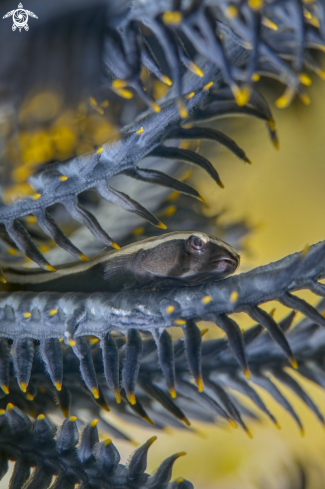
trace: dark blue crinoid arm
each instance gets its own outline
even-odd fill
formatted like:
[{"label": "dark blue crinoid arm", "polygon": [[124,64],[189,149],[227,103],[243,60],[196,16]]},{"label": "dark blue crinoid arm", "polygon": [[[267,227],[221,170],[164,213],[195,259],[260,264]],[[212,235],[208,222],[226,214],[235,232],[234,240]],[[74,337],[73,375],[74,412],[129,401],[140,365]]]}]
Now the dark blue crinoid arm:
[{"label": "dark blue crinoid arm", "polygon": [[[0,421],[1,477],[8,471],[8,459],[16,462],[10,482],[10,488],[17,489],[23,487],[27,489],[50,487],[54,489],[73,488],[78,484],[84,487],[136,488],[143,489],[147,488],[158,489],[162,488],[171,489],[193,489],[193,485],[187,480],[179,478],[170,483],[173,464],[184,452],[176,453],[164,460],[153,475],[146,474],[148,450],[157,437],[151,438],[134,452],[127,466],[120,464],[120,455],[110,438],[100,442],[96,419],[82,427],[82,432],[79,441],[79,436],[76,416],[72,416],[64,421],[58,430],[43,414],[39,415],[33,424],[21,410],[9,403],[6,409],[1,412]],[[55,481],[51,486],[52,476],[56,477]],[[30,475],[31,467],[35,468]]]}]

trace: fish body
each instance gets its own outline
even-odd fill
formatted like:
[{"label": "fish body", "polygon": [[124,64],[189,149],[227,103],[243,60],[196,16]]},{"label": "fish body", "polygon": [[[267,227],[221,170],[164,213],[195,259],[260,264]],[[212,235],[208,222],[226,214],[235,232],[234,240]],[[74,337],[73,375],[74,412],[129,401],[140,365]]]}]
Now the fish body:
[{"label": "fish body", "polygon": [[117,291],[127,288],[163,288],[171,286],[189,286],[198,285],[207,281],[223,279],[235,272],[239,265],[240,257],[230,245],[215,237],[201,232],[190,231],[186,232],[175,232],[137,242],[126,246],[120,250],[114,250],[95,256],[87,263],[75,262],[64,265],[58,266],[55,273],[37,269],[33,270],[21,269],[4,270],[5,277],[9,283],[19,284],[22,290],[40,291],[81,292]]}]

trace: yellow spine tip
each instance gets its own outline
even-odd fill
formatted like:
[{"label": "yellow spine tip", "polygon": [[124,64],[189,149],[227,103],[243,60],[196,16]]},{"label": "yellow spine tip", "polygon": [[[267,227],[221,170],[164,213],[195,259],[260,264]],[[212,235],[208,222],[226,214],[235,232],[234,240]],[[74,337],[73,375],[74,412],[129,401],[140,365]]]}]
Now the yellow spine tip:
[{"label": "yellow spine tip", "polygon": [[277,138],[273,140],[273,144],[275,148],[275,149],[279,150],[280,146],[279,140]]},{"label": "yellow spine tip", "polygon": [[89,97],[89,100],[92,105],[97,106],[97,102],[93,97]]},{"label": "yellow spine tip", "polygon": [[204,73],[201,68],[198,67],[195,63],[191,62],[190,62],[189,66],[189,70],[194,74],[202,78],[204,75]]},{"label": "yellow spine tip", "polygon": [[27,383],[25,382],[21,382],[19,385],[20,388],[25,394],[27,390]]},{"label": "yellow spine tip", "polygon": [[217,182],[218,186],[223,189],[225,188],[225,187],[222,181],[220,180],[221,181]]},{"label": "yellow spine tip", "polygon": [[172,314],[175,308],[173,307],[175,306],[170,305],[168,306],[167,306],[166,310],[167,314]]},{"label": "yellow spine tip", "polygon": [[96,152],[97,154],[101,154],[103,152],[104,148],[102,147],[101,147],[97,149]]},{"label": "yellow spine tip", "polygon": [[161,222],[160,221],[157,225],[157,227],[158,227],[165,230],[167,229],[167,226]]},{"label": "yellow spine tip", "polygon": [[198,388],[198,392],[203,392],[204,388],[204,385],[202,377],[198,377],[196,380],[196,383]]},{"label": "yellow spine tip", "polygon": [[285,108],[289,105],[290,101],[290,98],[285,94],[284,94],[278,98],[275,103],[276,106],[281,109],[284,108]]},{"label": "yellow spine tip", "polygon": [[90,422],[90,425],[93,429],[98,423],[98,419],[95,419]]},{"label": "yellow spine tip", "polygon": [[0,276],[0,282],[6,284],[7,282],[7,281],[1,274]]},{"label": "yellow spine tip", "polygon": [[201,337],[203,337],[209,330],[210,329],[206,328],[202,330],[201,331]]},{"label": "yellow spine tip", "polygon": [[179,100],[178,102],[178,106],[179,114],[182,119],[186,119],[184,118],[188,117],[188,112],[183,100]]},{"label": "yellow spine tip", "polygon": [[106,412],[110,412],[110,409],[108,405],[104,402],[103,402],[99,405],[101,405],[102,409],[106,411]]},{"label": "yellow spine tip", "polygon": [[7,404],[7,408],[10,412],[14,407],[14,404],[10,403]]},{"label": "yellow spine tip", "polygon": [[55,382],[54,384],[56,389],[58,390],[56,391],[61,391],[62,387],[62,383],[60,382]]},{"label": "yellow spine tip", "polygon": [[298,364],[295,358],[291,357],[293,358],[290,358],[290,362],[291,366],[295,369],[298,369]]},{"label": "yellow spine tip", "polygon": [[162,18],[163,22],[167,25],[177,25],[181,23],[183,16],[182,18],[182,13],[178,11],[167,11],[163,13]]},{"label": "yellow spine tip", "polygon": [[304,428],[301,428],[300,431],[301,436],[304,437],[305,436],[305,432]]},{"label": "yellow spine tip", "polygon": [[163,75],[161,79],[163,83],[164,83],[169,86],[172,86],[172,82],[170,78],[164,75]]},{"label": "yellow spine tip", "polygon": [[141,129],[140,127],[137,131],[136,129],[136,134],[139,135],[141,135],[143,133],[144,129],[142,126]]},{"label": "yellow spine tip", "polygon": [[249,429],[247,427],[245,431],[247,435],[250,439],[253,439],[253,435]]},{"label": "yellow spine tip", "polygon": [[119,390],[117,388],[114,393],[115,395],[116,401],[119,405],[121,403],[121,399]]},{"label": "yellow spine tip", "polygon": [[164,217],[169,217],[171,216],[176,212],[177,208],[175,205],[170,205],[164,212],[164,214],[163,212]]},{"label": "yellow spine tip", "polygon": [[171,387],[169,390],[170,395],[174,400],[177,396],[177,395],[176,391],[174,387]]},{"label": "yellow spine tip", "polygon": [[51,265],[50,264],[46,264],[45,266],[46,270],[47,270],[51,272],[56,272],[56,269]]},{"label": "yellow spine tip", "polygon": [[191,92],[184,97],[188,100],[190,100],[195,94],[195,92]]},{"label": "yellow spine tip", "polygon": [[56,309],[52,309],[49,311],[49,315],[51,316],[55,316],[53,315],[57,314],[58,311]]},{"label": "yellow spine tip", "polygon": [[150,445],[150,446],[157,440],[157,436],[155,436],[151,437],[148,441],[148,442]]},{"label": "yellow spine tip", "polygon": [[202,298],[201,302],[204,304],[208,304],[212,301],[212,297],[208,295],[206,295],[206,296]]},{"label": "yellow spine tip", "polygon": [[275,121],[273,119],[269,119],[268,118],[267,123],[271,131],[275,131],[276,127],[275,125]]},{"label": "yellow spine tip", "polygon": [[104,440],[103,443],[106,447],[107,446],[112,443],[112,440],[108,438],[109,439]]},{"label": "yellow spine tip", "polygon": [[132,439],[127,440],[129,441],[129,443],[135,447],[139,447],[140,445],[139,443]]},{"label": "yellow spine tip", "polygon": [[272,21],[268,18],[264,17],[262,19],[262,24],[266,27],[272,30],[276,31],[278,30],[278,26]]},{"label": "yellow spine tip", "polygon": [[135,405],[137,401],[136,400],[135,394],[134,393],[130,393],[128,396],[128,399],[131,405]]},{"label": "yellow spine tip", "polygon": [[112,241],[111,247],[117,250],[120,250],[121,248],[117,243],[113,242]]},{"label": "yellow spine tip", "polygon": [[207,200],[201,195],[199,195],[198,198],[202,203],[207,203]]},{"label": "yellow spine tip", "polygon": [[205,91],[209,90],[213,85],[213,81],[210,82],[205,85],[204,85],[202,89]]},{"label": "yellow spine tip", "polygon": [[146,415],[142,417],[144,418],[143,419],[149,423],[150,425],[154,426],[155,423]]},{"label": "yellow spine tip", "polygon": [[238,301],[238,297],[239,295],[237,291],[233,291],[230,295],[230,299],[229,297],[230,302],[235,303]]},{"label": "yellow spine tip", "polygon": [[37,416],[37,420],[41,421],[42,420],[46,417],[45,416],[44,414],[41,414]]},{"label": "yellow spine tip", "polygon": [[276,421],[274,421],[274,423],[277,429],[281,430],[282,429],[280,424]]},{"label": "yellow spine tip", "polygon": [[180,325],[178,326],[184,325],[186,324],[186,320],[178,319],[176,319],[172,322],[176,325]]},{"label": "yellow spine tip", "polygon": [[238,427],[238,426],[234,420],[230,418],[229,420],[228,420],[231,426],[235,429],[239,428]]},{"label": "yellow spine tip", "polygon": [[61,411],[64,417],[67,418],[69,417],[69,409],[67,408],[63,408],[65,407],[61,408]]},{"label": "yellow spine tip", "polygon": [[187,426],[191,426],[191,422],[184,416],[182,419],[182,420]]},{"label": "yellow spine tip", "polygon": [[299,75],[299,79],[302,84],[306,86],[310,86],[312,84],[312,80],[307,74],[303,73],[302,73]]},{"label": "yellow spine tip", "polygon": [[300,93],[302,94],[298,94],[298,95],[300,99],[304,105],[310,105],[311,101],[309,97],[306,93]]},{"label": "yellow spine tip", "polygon": [[27,320],[30,316],[31,318],[31,313],[30,312],[27,312],[23,313],[23,315]]},{"label": "yellow spine tip", "polygon": [[251,80],[255,82],[259,81],[260,79],[260,75],[257,73],[253,73],[251,77]]},{"label": "yellow spine tip", "polygon": [[252,162],[246,155],[245,160],[245,162],[251,165],[252,163]]},{"label": "yellow spine tip", "polygon": [[175,454],[176,459],[177,458],[187,455],[187,452],[179,452]]},{"label": "yellow spine tip", "polygon": [[263,0],[248,0],[248,4],[251,9],[254,10],[258,10],[262,8],[263,6]]},{"label": "yellow spine tip", "polygon": [[308,252],[310,247],[308,246],[310,245],[306,245],[305,247],[300,254],[300,258],[303,258]]},{"label": "yellow spine tip", "polygon": [[99,391],[97,387],[93,387],[92,389],[91,387],[91,391],[95,399],[98,399],[99,397]]},{"label": "yellow spine tip", "polygon": [[71,339],[69,339],[68,342],[69,346],[74,347],[76,344],[75,340]]},{"label": "yellow spine tip", "polygon": [[236,102],[238,106],[244,106],[248,102],[250,95],[250,91],[248,87],[243,87],[241,88],[236,85],[235,84],[232,88],[232,91],[234,95]]},{"label": "yellow spine tip", "polygon": [[128,84],[129,83],[125,80],[117,79],[112,82],[112,87],[117,88],[125,88]]},{"label": "yellow spine tip", "polygon": [[70,416],[69,421],[71,422],[75,422],[77,420],[77,416]]},{"label": "yellow spine tip", "polygon": [[133,232],[134,237],[135,236],[140,236],[138,235],[144,234],[142,233],[146,230],[145,229],[144,227],[138,227],[140,228],[136,228]]},{"label": "yellow spine tip", "polygon": [[34,398],[32,394],[30,393],[26,393],[26,399],[29,401],[33,401]]},{"label": "yellow spine tip", "polygon": [[154,112],[159,113],[161,110],[160,106],[155,102],[153,102],[152,101],[151,106],[154,111]]},{"label": "yellow spine tip", "polygon": [[1,388],[6,395],[10,394],[9,393],[9,389],[7,385],[6,384],[2,384],[1,387]]},{"label": "yellow spine tip", "polygon": [[133,97],[133,93],[128,90],[120,88],[113,88],[114,91],[120,96],[125,99],[132,99]]},{"label": "yellow spine tip", "polygon": [[89,261],[89,259],[86,255],[81,253],[79,256],[79,257],[82,261],[87,262]]},{"label": "yellow spine tip", "polygon": [[62,182],[66,181],[67,179],[68,181],[68,177],[64,175],[63,175],[59,177],[59,180]]},{"label": "yellow spine tip", "polygon": [[233,5],[230,5],[226,8],[225,13],[226,17],[229,18],[233,18],[237,16],[238,14],[237,8]]},{"label": "yellow spine tip", "polygon": [[37,193],[33,194],[32,198],[35,200],[38,200],[41,196],[41,194],[40,193]]},{"label": "yellow spine tip", "polygon": [[251,376],[250,372],[248,368],[247,368],[245,369],[244,370],[244,374],[247,379],[250,379],[251,377]]}]

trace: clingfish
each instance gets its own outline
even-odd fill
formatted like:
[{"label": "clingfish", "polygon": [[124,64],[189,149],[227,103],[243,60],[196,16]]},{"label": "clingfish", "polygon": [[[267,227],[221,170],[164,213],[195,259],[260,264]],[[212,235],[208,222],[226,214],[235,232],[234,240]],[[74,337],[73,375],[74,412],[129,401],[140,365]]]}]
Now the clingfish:
[{"label": "clingfish", "polygon": [[128,288],[139,289],[162,288],[180,286],[192,286],[201,284],[207,281],[217,281],[225,278],[234,273],[239,265],[240,257],[232,247],[218,238],[201,232],[188,231],[190,232],[174,232],[151,238],[128,245],[119,250],[113,250],[95,256],[85,263],[75,262],[58,266],[56,272],[48,272],[40,269],[28,270],[23,268],[3,270],[7,282],[21,285],[19,289],[35,291],[82,292],[117,291]]}]

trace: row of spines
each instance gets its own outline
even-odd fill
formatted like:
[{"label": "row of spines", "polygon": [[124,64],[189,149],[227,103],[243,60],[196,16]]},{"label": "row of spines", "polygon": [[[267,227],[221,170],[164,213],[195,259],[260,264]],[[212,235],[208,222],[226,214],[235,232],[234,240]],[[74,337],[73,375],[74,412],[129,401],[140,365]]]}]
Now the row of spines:
[{"label": "row of spines", "polygon": [[[29,417],[9,402],[6,409],[0,412],[0,436],[1,456],[0,473],[1,479],[8,469],[8,458],[15,461],[15,465],[9,487],[11,489],[45,489],[49,487],[54,475],[56,479],[50,488],[61,489],[65,487],[74,488],[77,483],[90,487],[109,483],[109,487],[126,487],[159,489],[163,487],[167,489],[192,489],[194,485],[182,478],[177,478],[174,482],[169,483],[174,462],[185,452],[177,453],[166,459],[159,467],[153,475],[146,474],[148,450],[157,437],[152,437],[143,445],[134,452],[127,466],[120,464],[120,454],[110,439],[100,442],[96,419],[84,426],[79,440],[76,416],[72,416],[64,421],[58,430],[47,417],[40,413],[33,425]],[[30,467],[35,468],[30,476]]]}]

